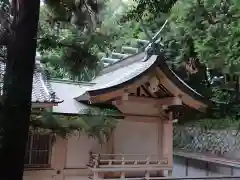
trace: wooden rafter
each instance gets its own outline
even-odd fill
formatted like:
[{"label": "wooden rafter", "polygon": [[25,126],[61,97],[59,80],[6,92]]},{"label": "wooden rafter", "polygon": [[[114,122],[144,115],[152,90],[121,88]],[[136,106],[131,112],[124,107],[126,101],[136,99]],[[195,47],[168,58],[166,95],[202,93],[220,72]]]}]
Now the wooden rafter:
[{"label": "wooden rafter", "polygon": [[149,91],[147,86],[146,83],[141,86],[143,90],[144,92],[145,90],[146,95],[147,93],[149,97],[157,98],[157,95],[156,94],[151,92],[152,91]]},{"label": "wooden rafter", "polygon": [[136,95],[139,96],[140,96],[141,92],[141,87],[138,87],[136,90]]},{"label": "wooden rafter", "polygon": [[139,87],[132,89],[127,90],[129,94],[130,95],[134,96],[147,97],[158,97],[155,95],[150,93],[145,84],[140,85]]},{"label": "wooden rafter", "polygon": [[140,88],[140,96],[143,97],[152,97],[150,93],[147,91],[146,92],[146,88],[145,90],[143,85],[141,85]]},{"label": "wooden rafter", "polygon": [[194,108],[195,109],[204,110],[207,105],[197,100],[193,97],[189,95],[183,91],[177,86],[169,79],[166,76],[161,70],[161,69],[157,67],[158,77],[159,80],[160,78],[160,83],[164,85],[164,86],[169,92],[175,96],[181,96],[181,98],[184,104],[186,104],[190,107]]}]

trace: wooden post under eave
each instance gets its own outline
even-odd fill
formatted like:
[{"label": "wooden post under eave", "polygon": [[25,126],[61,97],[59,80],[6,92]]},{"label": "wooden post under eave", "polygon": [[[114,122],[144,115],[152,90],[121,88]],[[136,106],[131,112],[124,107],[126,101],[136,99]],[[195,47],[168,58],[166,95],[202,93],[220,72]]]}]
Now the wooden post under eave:
[{"label": "wooden post under eave", "polygon": [[113,154],[114,152],[114,131],[113,131],[110,136],[107,142],[106,143],[106,153],[109,154]]},{"label": "wooden post under eave", "polygon": [[[106,153],[109,154],[114,154],[114,132],[113,130],[110,136],[110,137],[106,143]],[[109,172],[103,175],[102,173],[101,177],[99,174],[100,177],[105,178],[110,177],[108,178],[114,177],[114,172]],[[112,156],[108,158],[113,159],[115,158]]]},{"label": "wooden post under eave", "polygon": [[[173,124],[172,119],[173,121],[173,116],[172,112],[169,112],[168,119],[163,121],[163,156],[168,158],[168,166],[171,167],[173,166]],[[172,176],[172,170],[168,170],[168,176]]]},{"label": "wooden post under eave", "polygon": [[[163,139],[164,135],[163,126],[163,121],[161,118],[158,123],[158,159],[162,159],[163,157]],[[164,170],[159,170],[158,175],[160,177],[164,177]]]}]

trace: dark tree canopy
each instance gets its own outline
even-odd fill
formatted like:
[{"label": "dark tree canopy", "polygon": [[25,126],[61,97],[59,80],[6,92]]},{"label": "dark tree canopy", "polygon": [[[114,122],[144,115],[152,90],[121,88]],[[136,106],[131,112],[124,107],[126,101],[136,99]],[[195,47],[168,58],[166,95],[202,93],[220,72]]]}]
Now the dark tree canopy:
[{"label": "dark tree canopy", "polygon": [[[101,67],[101,63],[98,62],[99,59],[96,55],[96,49],[100,49],[104,47],[104,42],[108,37],[97,30],[101,27],[101,14],[105,4],[102,0],[94,1],[89,0],[87,1],[64,1],[46,0],[42,6],[41,5],[38,41],[38,50],[41,54],[43,58],[43,61],[47,68],[53,76],[60,77],[67,77],[72,78],[76,76],[80,79],[91,80],[91,77],[94,76],[96,67]],[[6,45],[8,40],[6,40],[9,36],[10,40],[13,37],[9,33],[11,30],[10,25],[13,20],[10,16],[10,11],[8,10],[10,6],[5,4],[1,9],[0,13],[4,13],[5,16],[1,16],[0,38],[1,37],[5,39],[0,39],[2,45]],[[1,53],[1,57],[6,58],[6,54],[4,54],[4,46],[2,46],[0,53]],[[61,73],[56,73],[55,69],[60,69]],[[88,76],[89,73],[93,75]]]}]

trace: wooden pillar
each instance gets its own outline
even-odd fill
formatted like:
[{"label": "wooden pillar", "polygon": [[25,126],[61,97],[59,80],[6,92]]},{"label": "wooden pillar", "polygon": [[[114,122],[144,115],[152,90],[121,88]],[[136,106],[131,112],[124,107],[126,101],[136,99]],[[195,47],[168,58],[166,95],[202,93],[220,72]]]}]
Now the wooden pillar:
[{"label": "wooden pillar", "polygon": [[55,180],[64,180],[64,174],[63,170],[64,170],[66,164],[67,154],[67,139],[65,139],[59,136],[56,136],[56,140],[54,146],[53,145],[52,160],[52,168],[56,170],[56,175]]},{"label": "wooden pillar", "polygon": [[[106,153],[109,154],[114,154],[114,131],[113,131],[107,143],[106,144]],[[111,172],[109,172],[105,174],[98,174],[99,177],[97,178],[106,178],[104,177],[108,178],[115,177],[113,176],[117,173]],[[114,156],[112,156],[108,158],[113,158],[114,160]]]},{"label": "wooden pillar", "polygon": [[[169,115],[169,119],[163,121],[163,132],[164,130],[163,137],[163,156],[168,158],[168,165],[171,169],[173,166],[173,125],[172,118],[173,120],[172,112],[170,112]],[[170,170],[168,170],[168,176],[172,176],[172,169]]]},{"label": "wooden pillar", "polygon": [[[163,157],[163,139],[164,135],[163,126],[163,121],[161,118],[157,124],[158,128],[158,132],[157,130],[158,134],[158,158],[160,161]],[[158,175],[160,177],[164,177],[164,170],[159,170]]]},{"label": "wooden pillar", "polygon": [[114,131],[113,131],[109,139],[106,143],[106,153],[109,154],[113,154],[114,152]]}]

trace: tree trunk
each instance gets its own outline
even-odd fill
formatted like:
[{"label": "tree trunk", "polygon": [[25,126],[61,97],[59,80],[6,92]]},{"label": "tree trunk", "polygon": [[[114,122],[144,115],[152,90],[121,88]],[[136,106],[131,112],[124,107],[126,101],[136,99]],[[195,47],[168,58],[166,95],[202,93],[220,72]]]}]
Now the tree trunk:
[{"label": "tree trunk", "polygon": [[0,165],[0,180],[22,180],[24,168],[24,164],[25,148],[28,136],[30,118],[31,108],[31,103],[32,83],[34,66],[35,62],[37,29],[39,16],[40,0],[19,0],[20,3],[18,15],[20,15],[13,30],[14,36],[12,40],[8,45],[8,54],[6,72],[6,76],[4,84],[4,93],[3,102],[0,114],[1,132]]}]

